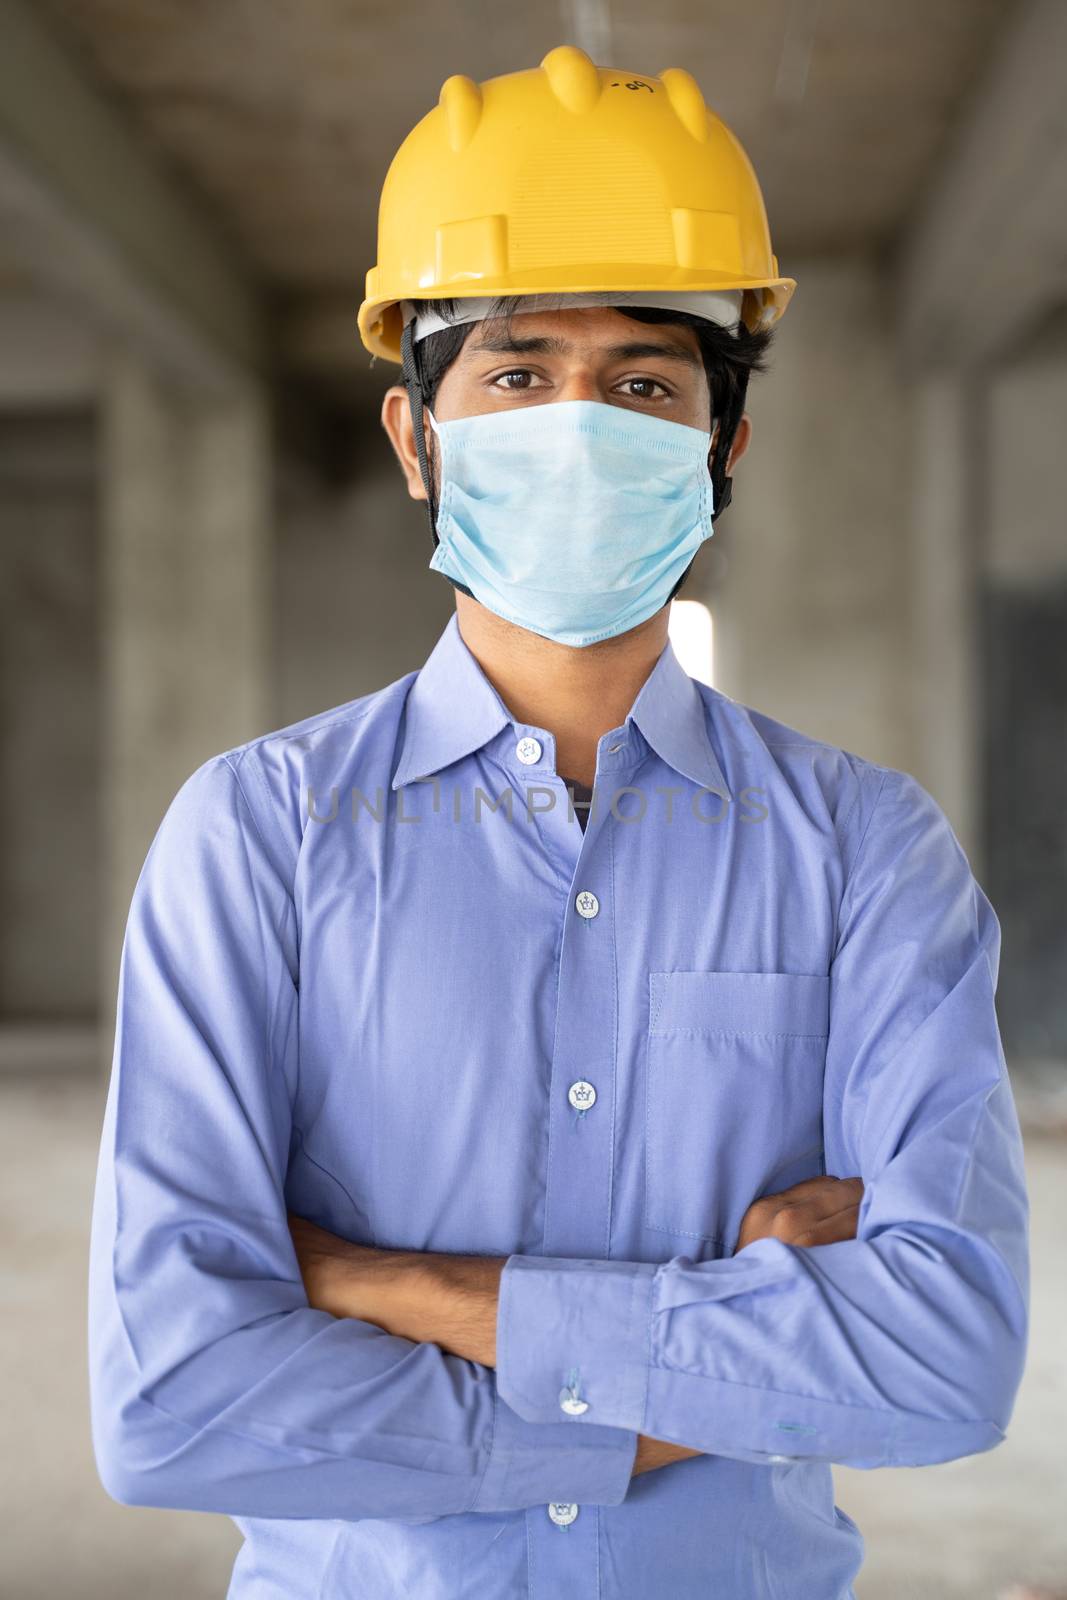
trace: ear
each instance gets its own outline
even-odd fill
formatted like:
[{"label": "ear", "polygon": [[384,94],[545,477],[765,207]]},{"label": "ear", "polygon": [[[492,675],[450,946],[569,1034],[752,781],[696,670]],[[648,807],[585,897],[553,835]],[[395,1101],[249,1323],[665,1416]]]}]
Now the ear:
[{"label": "ear", "polygon": [[731,475],[737,463],[747,450],[751,440],[752,430],[752,424],[748,414],[744,412],[736,430],[727,467],[727,473]]},{"label": "ear", "polygon": [[[395,384],[386,389],[381,410],[381,421],[391,443],[405,477],[409,494],[413,499],[426,501],[426,493],[420,471],[407,389],[401,384]],[[424,414],[423,424],[428,456],[432,465],[432,432]]]}]

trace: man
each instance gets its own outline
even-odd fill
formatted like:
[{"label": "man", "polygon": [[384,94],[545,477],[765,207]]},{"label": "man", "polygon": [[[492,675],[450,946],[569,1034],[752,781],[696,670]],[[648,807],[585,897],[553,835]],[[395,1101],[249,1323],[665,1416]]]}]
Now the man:
[{"label": "man", "polygon": [[[451,78],[390,169],[361,329],[369,347],[403,365],[381,414],[412,496],[427,499],[436,569],[456,588],[456,611],[420,672],[212,758],[186,780],[164,817],[135,890],[122,958],[117,1035],[93,1217],[90,1344],[94,1447],[105,1488],[123,1503],[226,1512],[245,1533],[230,1596],[731,1596],[846,1600],[863,1555],[860,1530],[833,1502],[832,1466],[924,1465],[990,1449],[1004,1438],[1025,1358],[1029,1283],[1021,1140],[994,1012],[1000,925],[942,811],[913,777],[807,736],[688,678],[668,643],[669,604],[722,508],[750,437],[743,388],[792,285],[777,277],[748,170],[684,72],[627,78],[564,46],[534,70],[479,84]],[[661,268],[627,266],[622,251],[658,249],[639,157],[663,146],[689,197]],[[600,267],[565,262],[598,183],[636,214],[596,221]],[[556,215],[553,264],[516,286],[502,250]],[[445,294],[473,258],[484,294]],[[533,193],[522,140],[555,175]]]}]

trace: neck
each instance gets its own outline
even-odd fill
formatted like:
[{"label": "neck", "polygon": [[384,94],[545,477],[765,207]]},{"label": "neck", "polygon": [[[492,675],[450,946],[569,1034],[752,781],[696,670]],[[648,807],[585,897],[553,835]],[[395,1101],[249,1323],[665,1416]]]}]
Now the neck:
[{"label": "neck", "polygon": [[506,621],[457,590],[456,608],[459,633],[514,718],[554,734],[557,773],[591,786],[595,774],[597,745],[603,734],[622,724],[667,642],[669,609],[665,607],[630,631],[586,647],[564,646]]}]

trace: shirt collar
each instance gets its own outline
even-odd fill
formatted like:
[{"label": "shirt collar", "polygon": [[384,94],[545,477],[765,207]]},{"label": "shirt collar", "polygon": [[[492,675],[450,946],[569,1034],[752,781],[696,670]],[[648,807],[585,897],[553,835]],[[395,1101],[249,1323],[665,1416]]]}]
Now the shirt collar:
[{"label": "shirt collar", "polygon": [[[393,791],[413,780],[425,778],[483,746],[514,719],[461,636],[455,611],[409,690],[401,752],[391,785]],[[696,783],[730,798],[729,790],[709,738],[707,713],[699,687],[681,666],[669,640],[639,692],[625,721],[635,723],[643,737],[667,764]]]},{"label": "shirt collar", "polygon": [[732,798],[709,737],[707,710],[699,686],[684,670],[668,640],[653,669],[638,693],[627,719],[633,721],[649,744],[667,764],[702,787],[716,791],[728,800]]},{"label": "shirt collar", "polygon": [[480,748],[513,719],[460,634],[455,611],[415,680],[407,699],[402,751],[391,784],[393,791],[413,780],[424,778]]}]

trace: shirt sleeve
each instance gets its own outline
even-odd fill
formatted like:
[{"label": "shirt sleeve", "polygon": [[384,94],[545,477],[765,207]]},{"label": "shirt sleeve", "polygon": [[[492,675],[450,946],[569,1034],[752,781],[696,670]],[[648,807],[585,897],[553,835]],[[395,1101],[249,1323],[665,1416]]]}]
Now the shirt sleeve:
[{"label": "shirt sleeve", "polygon": [[274,1518],[390,1518],[417,1523],[464,1511],[498,1512],[561,1498],[618,1505],[628,1491],[637,1434],[606,1422],[580,1441],[560,1423],[548,1429],[525,1422],[501,1399],[494,1369],[309,1306],[288,1226],[285,1186],[297,1068],[298,935],[294,902],[279,844],[257,821],[230,756],[216,756],[186,779],[161,822],[134,890],[121,954],[115,1044],[96,1176],[89,1264],[89,1366],[92,1438],[97,1468],[106,1492],[121,1503]]},{"label": "shirt sleeve", "polygon": [[842,899],[830,976],[830,1022],[822,1099],[827,1173],[863,1178],[856,1238],[808,1248],[761,1238],[728,1258],[696,1262],[682,1255],[663,1264],[509,1256],[502,1275],[498,1313],[498,1381],[503,1396],[527,1420],[566,1414],[576,1432],[596,1422],[630,1426],[647,1435],[747,1461],[820,1460],[864,1468],[935,1463],[987,1450],[1003,1440],[1025,1361],[1029,1314],[1028,1207],[1021,1136],[994,1009],[1001,937],[998,920],[944,814],[915,778],[891,768],[884,775]]}]

